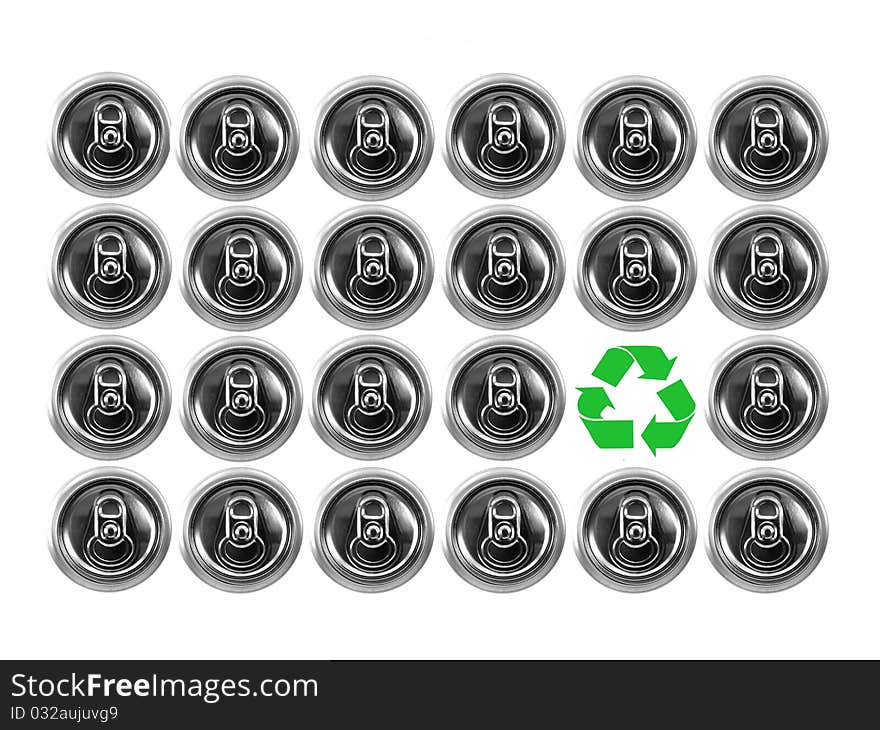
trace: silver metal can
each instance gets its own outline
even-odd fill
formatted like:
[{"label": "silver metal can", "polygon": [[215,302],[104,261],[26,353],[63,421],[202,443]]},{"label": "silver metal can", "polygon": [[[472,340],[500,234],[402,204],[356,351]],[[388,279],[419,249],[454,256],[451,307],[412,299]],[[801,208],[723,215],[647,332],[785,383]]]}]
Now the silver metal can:
[{"label": "silver metal can", "polygon": [[166,371],[156,356],[148,349],[131,339],[106,335],[87,339],[73,348],[61,358],[54,371],[49,405],[50,419],[56,432],[63,441],[79,453],[98,459],[120,459],[142,451],[157,438],[167,422],[171,404],[171,389]]},{"label": "silver metal can", "polygon": [[511,592],[530,587],[545,577],[557,562],[563,548],[565,529],[561,505],[549,487],[531,474],[513,469],[489,469],[467,480],[452,497],[448,512],[444,545],[444,551],[453,570],[471,585],[492,592]]},{"label": "silver metal can", "polygon": [[613,80],[593,92],[582,106],[575,149],[576,163],[587,180],[600,191],[619,199],[644,200],[658,196],[674,187],[688,171],[696,152],[696,125],[691,111],[684,100],[676,91],[656,79],[640,76],[627,76]]},{"label": "silver metal can", "polygon": [[171,536],[171,522],[165,500],[153,484],[137,473],[125,469],[104,467],[84,472],[65,485],[56,498],[52,512],[49,537],[50,552],[58,567],[72,580],[85,587],[101,591],[116,591],[133,587],[150,577],[162,562],[167,552]]},{"label": "silver metal can", "polygon": [[828,523],[824,506],[816,493],[805,481],[793,474],[778,469],[765,468],[744,472],[723,485],[714,498],[708,530],[707,549],[711,562],[722,576],[738,587],[757,592],[773,592],[787,589],[806,579],[821,561],[828,539]]},{"label": "silver metal can", "polygon": [[430,381],[426,370],[414,353],[396,341],[379,336],[362,336],[345,341],[328,352],[319,363],[315,377],[310,415],[315,430],[326,443],[341,454],[361,459],[379,459],[398,453],[411,445],[424,429],[431,411],[432,399]]},{"label": "silver metal can", "polygon": [[170,126],[167,111],[157,94],[140,80],[118,73],[100,73],[81,79],[63,93],[54,107],[49,145],[50,157],[58,173],[75,188],[86,193],[102,197],[122,196],[142,188],[158,174],[167,159],[170,146]]},{"label": "silver metal can", "polygon": [[301,514],[294,498],[281,482],[258,470],[243,468],[233,468],[216,473],[198,485],[188,497],[181,540],[181,549],[185,562],[198,577],[213,587],[230,592],[247,592],[262,589],[283,577],[295,561],[300,550],[303,534]]},{"label": "silver metal can", "polygon": [[231,337],[214,343],[197,355],[188,367],[181,407],[184,428],[196,444],[212,455],[236,461],[260,458],[280,448],[295,430],[302,410],[302,391],[299,377],[293,365],[281,351],[264,341],[247,337]]},{"label": "silver metal can", "polygon": [[327,575],[342,586],[356,591],[373,593],[397,588],[408,581],[422,568],[432,550],[434,531],[431,510],[422,492],[411,482],[399,474],[383,469],[362,469],[347,474],[330,484],[319,500],[315,527],[313,549],[317,562]]},{"label": "silver metal can", "polygon": [[565,263],[563,249],[558,237],[547,221],[524,209],[513,206],[493,206],[479,211],[462,221],[453,231],[448,250],[444,283],[448,299],[460,313],[472,322],[495,329],[506,329],[520,327],[535,321],[545,314],[556,301],[563,285]]},{"label": "silver metal can", "polygon": [[328,313],[342,323],[362,329],[378,329],[392,326],[405,320],[421,306],[430,291],[434,274],[433,254],[425,232],[410,218],[397,210],[381,206],[365,206],[347,211],[330,222],[319,235],[314,275],[314,291],[319,302]]},{"label": "silver metal can", "polygon": [[828,405],[828,390],[825,376],[815,358],[801,346],[787,339],[771,336],[756,336],[742,341],[723,353],[714,366],[709,388],[708,419],[711,429],[722,443],[735,452],[754,459],[773,459],[791,455],[805,446],[818,432],[825,418]]},{"label": "silver metal can", "polygon": [[563,117],[557,104],[547,91],[531,80],[508,74],[499,74],[480,78],[463,89],[452,102],[446,133],[444,153],[449,169],[460,182],[475,192],[492,197],[507,198],[525,194],[541,186],[557,168],[564,151],[565,137]]},{"label": "silver metal can", "polygon": [[184,106],[179,141],[179,160],[184,173],[201,190],[216,197],[229,200],[255,199],[280,184],[292,168],[298,152],[299,135],[296,117],[288,102],[278,90],[259,80],[240,76],[228,76],[216,80],[199,89]]}]

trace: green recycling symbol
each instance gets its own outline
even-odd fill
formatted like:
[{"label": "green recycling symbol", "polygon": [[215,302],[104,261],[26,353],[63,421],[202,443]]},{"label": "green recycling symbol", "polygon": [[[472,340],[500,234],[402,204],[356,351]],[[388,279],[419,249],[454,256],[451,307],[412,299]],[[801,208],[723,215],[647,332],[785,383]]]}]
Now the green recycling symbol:
[{"label": "green recycling symbol", "polygon": [[[592,373],[593,377],[614,388],[618,386],[633,365],[637,364],[643,373],[638,377],[643,380],[667,381],[677,358],[668,358],[661,348],[653,346],[620,346],[609,348],[604,354]],[[659,389],[656,394],[668,413],[670,421],[664,416],[660,421],[655,414],[640,435],[655,457],[658,449],[674,448],[681,440],[695,412],[695,403],[683,381],[679,379]],[[594,443],[601,449],[634,448],[634,422],[630,420],[612,420],[601,417],[606,409],[614,409],[614,405],[603,386],[578,388],[581,394],[578,403],[579,414]]]}]

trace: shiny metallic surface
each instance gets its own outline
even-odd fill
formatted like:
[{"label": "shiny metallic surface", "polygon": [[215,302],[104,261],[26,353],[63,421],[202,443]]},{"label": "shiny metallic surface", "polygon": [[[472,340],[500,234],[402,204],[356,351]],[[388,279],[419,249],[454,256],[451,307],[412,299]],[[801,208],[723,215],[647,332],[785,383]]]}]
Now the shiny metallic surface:
[{"label": "shiny metallic surface", "polygon": [[167,552],[171,536],[171,521],[165,501],[154,485],[137,473],[125,469],[103,467],[84,472],[65,485],[56,498],[52,512],[49,536],[49,549],[56,564],[70,579],[82,586],[99,591],[118,591],[133,587],[150,577],[162,562]]},{"label": "shiny metallic surface", "polygon": [[100,73],[81,79],[63,93],[53,109],[49,149],[52,162],[59,174],[76,189],[89,194],[104,197],[122,196],[142,188],[156,176],[166,161],[170,146],[170,126],[167,112],[157,93],[137,79],[119,73]]},{"label": "shiny metallic surface", "polygon": [[451,366],[444,402],[444,419],[450,432],[457,441],[473,453],[492,459],[510,459],[522,457],[539,449],[553,436],[561,421],[564,403],[564,386],[561,374],[556,364],[545,351],[525,339],[509,336],[495,336],[476,342],[458,355]]},{"label": "shiny metallic surface", "polygon": [[66,222],[57,233],[49,271],[49,282],[52,293],[61,308],[76,320],[94,327],[115,328],[127,326],[144,318],[158,305],[167,291],[171,270],[171,257],[164,236],[153,221],[134,209],[118,205],[98,205],[81,211]]},{"label": "shiny metallic surface", "polygon": [[803,480],[794,474],[777,469],[763,468],[742,473],[723,485],[714,498],[707,538],[707,550],[710,560],[721,575],[736,586],[755,592],[776,592],[792,587],[808,577],[822,559],[828,541],[828,522],[824,507],[817,493]]},{"label": "shiny metallic surface", "polygon": [[644,200],[658,196],[674,187],[688,171],[696,152],[696,125],[691,111],[682,97],[674,90],[656,79],[639,76],[628,76],[613,80],[594,91],[582,106],[577,131],[575,158],[580,171],[595,188],[611,196],[627,200]]},{"label": "shiny metallic surface", "polygon": [[411,89],[394,80],[376,76],[365,76],[350,80],[332,91],[320,105],[314,138],[313,159],[319,173],[334,189],[348,196],[364,200],[381,200],[397,195],[412,186],[423,174],[432,156],[434,139],[433,128],[427,107]]},{"label": "shiny metallic surface", "polygon": [[141,344],[127,338],[104,335],[85,340],[62,357],[53,374],[49,410],[51,423],[59,437],[73,449],[89,457],[110,460],[130,456],[143,450],[156,439],[167,421],[171,404],[171,388],[165,369],[155,355]]},{"label": "shiny metallic surface", "polygon": [[259,80],[240,76],[231,76],[215,80],[197,91],[184,106],[179,139],[179,162],[185,174],[201,190],[216,197],[229,200],[253,199],[271,190],[283,181],[292,168],[298,152],[299,135],[296,117],[288,102],[278,90]]},{"label": "shiny metallic surface", "polygon": [[575,552],[585,570],[599,582],[613,589],[626,592],[643,592],[658,588],[670,582],[684,569],[691,557],[696,543],[697,527],[695,514],[689,498],[674,481],[657,472],[644,469],[623,469],[608,474],[590,487],[581,502],[575,537]]},{"label": "shiny metallic surface", "polygon": [[452,497],[449,508],[445,534],[444,551],[451,566],[459,576],[476,587],[493,592],[512,592],[532,586],[545,577],[557,562],[564,545],[565,525],[560,503],[548,486],[531,474],[513,469],[489,469],[467,480]]},{"label": "shiny metallic surface", "polygon": [[316,432],[330,447],[342,454],[361,459],[376,459],[388,457],[405,449],[420,435],[426,425],[432,404],[430,381],[426,370],[414,353],[396,341],[379,336],[361,336],[345,341],[326,354],[319,363],[314,381],[310,416]]},{"label": "shiny metallic surface", "polygon": [[727,90],[713,105],[708,137],[707,158],[711,169],[720,182],[737,194],[756,200],[775,200],[791,195],[806,186],[819,172],[827,153],[828,133],[825,117],[818,103],[805,89],[786,79],[769,76],[759,76],[744,80]]},{"label": "shiny metallic surface", "polygon": [[434,533],[432,513],[423,493],[411,482],[397,473],[382,469],[363,469],[346,474],[328,486],[319,500],[314,536],[313,551],[318,563],[327,575],[342,586],[356,591],[373,593],[397,588],[411,579],[423,566],[432,549]]},{"label": "shiny metallic surface", "polygon": [[267,455],[283,445],[296,428],[302,409],[302,391],[299,377],[293,365],[281,351],[264,341],[247,337],[231,337],[214,343],[197,355],[188,367],[181,406],[181,412],[184,428],[196,444],[212,455],[235,461],[255,459]]},{"label": "shiny metallic surface", "polygon": [[556,301],[563,285],[565,261],[562,245],[557,235],[546,221],[525,209],[513,206],[493,206],[479,211],[462,221],[453,231],[449,245],[444,282],[446,294],[453,305],[464,317],[477,324],[495,329],[507,329],[524,326],[542,317]]},{"label": "shiny metallic surface", "polygon": [[828,274],[828,260],[824,244],[818,232],[806,219],[794,212],[777,206],[758,206],[741,211],[724,222],[714,235],[710,259],[708,283],[710,296],[721,312],[737,323],[756,329],[781,328],[800,320],[817,304],[824,290]]},{"label": "shiny metallic surface", "polygon": [[317,300],[329,314],[342,323],[362,329],[380,329],[398,324],[413,314],[422,304],[430,291],[434,274],[434,262],[431,247],[424,232],[411,218],[396,210],[381,206],[364,206],[347,211],[330,222],[319,235],[313,282]]},{"label": "shiny metallic surface", "polygon": [[301,254],[296,239],[286,225],[273,215],[259,209],[241,206],[222,209],[202,220],[189,235],[181,281],[184,297],[194,312],[211,324],[230,330],[252,330],[263,326],[277,319],[290,307],[300,288],[303,269]]},{"label": "shiny metallic surface", "polygon": [[683,309],[692,294],[696,279],[696,254],[686,231],[669,216],[649,208],[634,206],[617,209],[596,220],[584,233],[574,274],[577,295],[585,308],[601,322],[620,330],[646,330],[668,322]]},{"label": "shiny metallic surface", "polygon": [[475,192],[492,197],[507,198],[525,194],[538,188],[553,174],[563,155],[565,140],[563,117],[557,104],[547,91],[531,80],[508,74],[499,74],[480,78],[462,90],[452,102],[446,134],[444,153],[449,169],[461,183]]},{"label": "shiny metallic surface", "polygon": [[818,363],[811,354],[795,342],[775,336],[757,336],[740,342],[724,353],[715,364],[709,388],[708,419],[711,429],[723,444],[737,453],[755,459],[774,459],[790,455],[807,445],[821,428],[828,408],[828,390],[825,377]]},{"label": "shiny metallic surface", "polygon": [[196,487],[188,498],[181,537],[181,549],[185,562],[198,577],[213,587],[230,592],[249,592],[264,588],[282,578],[297,558],[302,542],[303,528],[300,510],[294,498],[282,483],[261,471],[245,468],[233,468],[214,474]]}]

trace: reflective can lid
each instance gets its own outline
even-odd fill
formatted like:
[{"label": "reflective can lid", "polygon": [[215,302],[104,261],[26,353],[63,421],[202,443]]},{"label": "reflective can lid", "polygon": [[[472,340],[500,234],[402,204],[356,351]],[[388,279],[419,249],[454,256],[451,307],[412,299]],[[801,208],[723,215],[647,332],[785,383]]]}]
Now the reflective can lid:
[{"label": "reflective can lid", "polygon": [[398,324],[413,314],[425,300],[431,288],[434,272],[433,254],[425,233],[411,218],[393,209],[380,206],[365,206],[347,211],[330,222],[320,234],[315,262],[314,289],[319,302],[329,314],[345,324],[363,329],[378,329]]},{"label": "reflective can lid", "polygon": [[697,529],[695,514],[689,499],[677,484],[663,475],[646,469],[623,469],[607,475],[590,487],[581,502],[575,538],[575,551],[582,565],[593,578],[607,586],[625,592],[643,592],[661,587],[676,577],[689,562],[695,546]]},{"label": "reflective can lid", "polygon": [[67,484],[58,495],[53,509],[49,540],[50,552],[57,565],[67,576],[80,585],[99,591],[117,591],[132,587],[147,579],[159,567],[167,552],[171,535],[171,522],[165,501],[154,485],[140,475],[126,469],[105,467],[86,471]]},{"label": "reflective can lid", "polygon": [[66,222],[56,235],[49,276],[51,292],[62,309],[78,321],[100,328],[123,327],[143,319],[158,305],[167,290],[171,268],[171,257],[164,237],[154,222],[134,209],[117,205],[98,205],[82,211]]},{"label": "reflective can lid", "polygon": [[640,76],[628,76],[616,79],[594,91],[584,104],[581,110],[575,154],[578,167],[589,182],[602,192],[620,199],[641,200],[655,197],[674,187],[684,176],[692,163],[696,149],[696,127],[692,113],[682,97],[670,87],[654,79]]},{"label": "reflective can lid", "polygon": [[398,453],[409,446],[422,432],[427,422],[432,403],[430,383],[427,371],[414,353],[396,341],[384,337],[362,336],[345,341],[326,354],[319,363],[315,378],[312,398],[311,419],[317,433],[327,444],[340,453],[360,459],[379,459]]},{"label": "reflective can lid", "polygon": [[345,475],[328,486],[319,501],[313,546],[315,557],[325,573],[342,586],[361,592],[378,592],[396,588],[411,579],[423,566],[432,548],[434,531],[431,510],[423,494],[413,483],[396,473],[381,469],[362,469]]},{"label": "reflective can lid", "polygon": [[760,336],[743,340],[721,355],[714,368],[709,389],[708,418],[710,427],[721,442],[733,451],[755,459],[772,459],[791,455],[809,443],[821,427],[828,407],[828,393],[826,379],[818,363],[811,354],[795,342],[775,336]]},{"label": "reflective can lid", "polygon": [[806,186],[819,172],[827,152],[828,134],[825,117],[817,102],[805,89],[786,79],[769,76],[748,78],[728,89],[714,105],[710,125],[707,152],[710,167],[717,178],[729,189],[748,198],[759,200],[775,200],[791,195]]},{"label": "reflective can lid", "polygon": [[828,537],[827,517],[823,504],[814,490],[798,476],[778,469],[764,468],[746,472],[735,477],[721,488],[714,499],[708,531],[707,550],[711,561],[721,575],[738,587],[757,592],[772,592],[787,589],[806,579],[816,567],[824,554]]},{"label": "reflective can lid", "polygon": [[492,197],[505,198],[522,195],[539,187],[553,174],[562,157],[565,141],[563,117],[556,102],[547,91],[529,79],[507,74],[482,77],[461,91],[453,100],[446,133],[445,156],[449,169],[464,185],[475,192]]},{"label": "reflective can lid", "polygon": [[203,350],[189,365],[181,404],[183,426],[194,442],[210,454],[229,460],[246,460],[259,458],[274,451],[284,444],[296,427],[302,410],[302,392],[298,375],[293,365],[281,351],[264,341],[247,337],[231,337],[217,342]]},{"label": "reflective can lid", "polygon": [[181,549],[185,562],[198,577],[213,587],[232,592],[247,592],[264,588],[283,577],[295,560],[300,549],[303,533],[302,521],[297,502],[281,482],[258,470],[243,468],[233,468],[215,474],[198,485],[188,497],[181,540]]},{"label": "reflective can lid", "polygon": [[56,104],[53,114],[49,150],[54,167],[66,181],[79,190],[96,196],[111,197],[129,194],[143,187],[158,174],[168,157],[170,128],[167,111],[157,94],[145,84],[137,79],[119,73],[101,73],[81,79],[64,92]]},{"label": "reflective can lid", "polygon": [[219,78],[194,93],[183,109],[179,143],[179,160],[184,173],[201,190],[216,197],[229,200],[253,199],[279,185],[292,168],[298,152],[299,136],[296,118],[289,104],[278,90],[259,80],[238,76]]},{"label": "reflective can lid", "polygon": [[444,549],[451,567],[466,581],[479,588],[494,592],[511,592],[532,586],[546,576],[556,563],[563,549],[565,528],[562,510],[557,498],[548,486],[531,474],[513,469],[489,469],[467,480],[452,497],[448,513]]},{"label": "reflective can lid", "polygon": [[102,459],[119,459],[142,451],[158,437],[168,418],[171,402],[171,389],[164,367],[151,351],[133,340],[115,336],[99,336],[84,341],[65,354],[55,368],[49,408],[51,422],[59,437],[73,449],[87,456]]},{"label": "reflective can lid", "polygon": [[537,215],[516,206],[493,206],[477,212],[460,223],[453,232],[449,246],[444,283],[447,295],[453,305],[467,319],[481,325],[498,329],[520,327],[535,321],[545,314],[558,298],[564,279],[564,253],[558,237],[549,224]]}]

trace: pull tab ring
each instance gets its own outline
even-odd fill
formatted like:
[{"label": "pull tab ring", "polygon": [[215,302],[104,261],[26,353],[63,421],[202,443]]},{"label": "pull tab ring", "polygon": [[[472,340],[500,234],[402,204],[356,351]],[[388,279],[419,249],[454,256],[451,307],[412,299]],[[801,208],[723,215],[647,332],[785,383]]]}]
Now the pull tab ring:
[{"label": "pull tab ring", "polygon": [[347,283],[347,290],[352,299],[361,304],[372,308],[381,307],[393,301],[396,297],[398,290],[398,282],[394,272],[394,262],[390,245],[384,232],[378,229],[369,229],[360,234],[354,248],[354,254],[349,266],[350,274]]},{"label": "pull tab ring", "polygon": [[247,178],[260,168],[264,156],[257,142],[257,125],[253,110],[246,101],[236,100],[228,103],[222,110],[220,120],[219,139],[214,151],[213,158],[215,166],[222,174],[234,178]]},{"label": "pull tab ring", "polygon": [[387,502],[381,494],[371,493],[362,496],[358,501],[355,509],[354,536],[349,542],[347,548],[348,556],[355,565],[369,571],[379,571],[394,563],[398,555],[398,545],[393,535],[391,511]]},{"label": "pull tab ring", "polygon": [[83,286],[84,294],[96,304],[107,306],[121,306],[135,294],[135,281],[128,269],[129,260],[127,243],[122,232],[114,228],[100,230],[95,238],[91,250],[91,268],[87,270]]},{"label": "pull tab ring", "polygon": [[107,570],[118,570],[131,561],[135,554],[135,543],[128,534],[128,508],[122,496],[116,493],[104,493],[97,497],[92,507],[91,521],[92,529],[86,540],[84,547],[84,554],[88,561],[97,568]]},{"label": "pull tab ring", "polygon": [[122,101],[113,97],[107,97],[97,103],[92,114],[92,136],[85,149],[84,161],[96,173],[107,175],[117,175],[123,172],[135,162],[135,151],[133,146],[128,140],[128,115]]},{"label": "pull tab ring", "polygon": [[509,229],[500,229],[493,232],[488,241],[481,268],[484,273],[479,283],[478,290],[481,297],[488,305],[505,308],[514,307],[529,296],[529,282],[525,273],[526,269],[524,265],[522,247],[516,233]]},{"label": "pull tab ring", "polygon": [[524,169],[529,164],[529,154],[524,135],[525,131],[521,113],[515,102],[509,99],[502,99],[494,102],[488,110],[485,123],[484,142],[480,149],[479,160],[481,167],[489,173],[504,177],[512,177]]},{"label": "pull tab ring", "polygon": [[783,372],[778,364],[774,360],[765,359],[757,362],[752,369],[749,378],[749,386],[746,405],[743,411],[743,423],[746,429],[761,437],[768,438],[784,434],[792,422],[792,413],[785,401],[785,385]]},{"label": "pull tab ring", "polygon": [[131,431],[136,422],[134,410],[128,403],[128,377],[123,365],[115,360],[106,360],[99,363],[94,370],[84,415],[84,421],[88,429],[98,436],[108,438],[121,438]]},{"label": "pull tab ring", "polygon": [[350,431],[361,437],[373,439],[383,436],[394,428],[396,420],[392,394],[387,374],[382,364],[376,360],[367,360],[358,364],[354,374],[348,400],[349,404],[345,412],[345,424]]},{"label": "pull tab ring", "polygon": [[515,496],[507,492],[494,495],[488,504],[484,520],[484,537],[480,544],[478,553],[481,561],[491,568],[503,571],[512,571],[528,559],[529,550],[528,543],[524,535],[522,509]]},{"label": "pull tab ring", "polygon": [[248,232],[243,230],[232,233],[224,242],[222,265],[218,269],[215,287],[216,296],[226,305],[235,309],[246,309],[261,301],[267,292],[266,283],[260,272],[259,247],[255,238]]},{"label": "pull tab ring", "polygon": [[485,430],[494,436],[502,438],[510,438],[522,432],[528,425],[529,417],[523,396],[523,386],[521,374],[513,361],[501,360],[492,365],[487,375],[484,393],[484,404],[480,411],[479,417],[480,423]]},{"label": "pull tab ring", "polygon": [[754,106],[750,113],[749,124],[743,146],[742,157],[743,164],[750,173],[759,178],[772,178],[780,175],[788,168],[792,161],[792,154],[786,143],[784,118],[781,108],[775,103],[769,100],[760,102]]},{"label": "pull tab ring", "polygon": [[259,377],[256,370],[249,362],[239,361],[229,365],[224,375],[224,384],[221,402],[217,415],[217,425],[226,435],[236,439],[248,438],[261,432],[267,421],[267,415],[261,403]]},{"label": "pull tab ring", "polygon": [[784,509],[782,503],[775,493],[765,492],[754,496],[749,509],[749,520],[742,544],[742,554],[745,560],[751,567],[761,571],[771,571],[784,566],[789,560],[792,554],[792,545],[786,534]]},{"label": "pull tab ring", "polygon": [[355,114],[355,123],[349,147],[348,158],[349,166],[360,176],[367,178],[379,178],[387,175],[396,166],[398,155],[392,143],[393,137],[391,119],[384,104],[377,100],[369,100],[362,103]]},{"label": "pull tab ring", "polygon": [[641,231],[635,230],[625,233],[618,247],[618,265],[610,284],[610,295],[617,304],[628,309],[635,308],[645,309],[651,306],[660,298],[662,291],[659,279],[654,270],[654,251],[648,235]]},{"label": "pull tab ring", "polygon": [[616,172],[626,178],[638,180],[649,177],[661,166],[661,153],[654,139],[654,128],[653,117],[647,105],[641,101],[636,100],[625,105],[619,113],[617,122],[618,132],[610,157],[610,163]]},{"label": "pull tab ring", "polygon": [[230,495],[224,506],[223,530],[216,545],[216,557],[226,567],[235,571],[245,571],[259,566],[263,561],[267,553],[266,543],[260,533],[260,513],[256,502],[251,495],[243,493]]},{"label": "pull tab ring", "polygon": [[661,555],[659,540],[654,536],[654,519],[653,508],[647,497],[640,493],[632,493],[625,496],[619,504],[617,514],[617,533],[611,542],[610,554],[615,563],[625,570],[645,570],[651,567]]},{"label": "pull tab ring", "polygon": [[742,284],[743,295],[751,304],[761,307],[770,307],[777,306],[788,298],[793,288],[791,280],[785,270],[785,249],[781,238],[776,231],[766,229],[757,232],[750,243],[748,265]]}]

